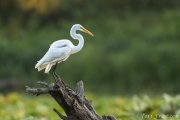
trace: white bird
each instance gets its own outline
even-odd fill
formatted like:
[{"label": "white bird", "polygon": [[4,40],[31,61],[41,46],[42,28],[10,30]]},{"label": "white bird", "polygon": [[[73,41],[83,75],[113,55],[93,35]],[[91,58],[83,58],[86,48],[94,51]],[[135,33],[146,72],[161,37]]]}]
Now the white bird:
[{"label": "white bird", "polygon": [[78,40],[79,42],[79,44],[77,46],[73,45],[73,43],[69,40],[65,39],[59,40],[56,41],[51,44],[49,49],[43,57],[39,60],[35,66],[35,69],[38,69],[38,71],[45,69],[45,73],[49,73],[50,69],[51,71],[52,66],[57,65],[57,63],[59,63],[66,60],[70,55],[79,52],[83,47],[84,43],[84,39],[82,35],[75,32],[78,30],[86,33],[92,36],[93,36],[93,34],[82,26],[83,25],[78,24],[74,24],[76,25],[73,25],[70,31],[70,34],[72,38]]}]

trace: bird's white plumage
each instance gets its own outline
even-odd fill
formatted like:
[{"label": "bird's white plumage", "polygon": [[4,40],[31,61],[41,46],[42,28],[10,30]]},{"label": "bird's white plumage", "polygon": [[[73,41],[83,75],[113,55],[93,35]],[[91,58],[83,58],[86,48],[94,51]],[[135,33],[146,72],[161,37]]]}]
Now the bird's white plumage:
[{"label": "bird's white plumage", "polygon": [[48,73],[52,66],[56,64],[57,63],[59,63],[67,59],[69,56],[73,46],[71,42],[68,40],[57,40],[59,41],[54,41],[56,42],[52,43],[49,49],[46,53],[42,58],[43,59],[39,60],[35,67],[36,68],[38,68],[38,71],[43,70],[41,69],[48,68],[45,71],[45,73]]},{"label": "bird's white plumage", "polygon": [[[70,55],[80,51],[82,48],[84,44],[84,40],[81,34],[77,34],[76,32],[77,30],[81,30],[81,32],[83,28],[80,24],[77,24],[73,25],[70,31],[70,34],[73,39],[77,39],[79,42],[80,43],[76,46],[73,45],[71,41],[65,39],[61,40],[58,40],[54,42],[51,44],[49,49],[46,53],[42,58],[42,59],[39,60],[35,66],[38,70],[39,71],[43,70],[44,69],[45,69],[45,73],[49,73],[50,70],[52,66],[56,64],[57,63],[59,63],[66,60]],[[86,30],[86,31],[83,32],[90,32]]]},{"label": "bird's white plumage", "polygon": [[50,45],[50,47],[54,47],[59,48],[67,46],[72,47],[73,47],[73,46],[72,42],[66,39],[61,39],[63,40],[58,40],[54,42]]}]

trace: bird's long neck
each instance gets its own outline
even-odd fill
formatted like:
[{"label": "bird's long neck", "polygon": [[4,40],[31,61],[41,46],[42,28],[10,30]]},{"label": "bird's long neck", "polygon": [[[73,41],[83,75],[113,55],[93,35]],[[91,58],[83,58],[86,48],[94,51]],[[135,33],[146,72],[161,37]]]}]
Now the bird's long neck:
[{"label": "bird's long neck", "polygon": [[82,35],[81,34],[77,34],[76,31],[77,30],[71,30],[70,34],[72,38],[78,40],[79,42],[77,46],[73,46],[71,54],[77,53],[78,52],[83,48],[84,44],[84,39]]}]

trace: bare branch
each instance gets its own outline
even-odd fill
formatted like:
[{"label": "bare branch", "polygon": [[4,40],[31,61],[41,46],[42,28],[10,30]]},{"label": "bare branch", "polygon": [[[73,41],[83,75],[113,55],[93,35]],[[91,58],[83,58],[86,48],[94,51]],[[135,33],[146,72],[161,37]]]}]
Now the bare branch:
[{"label": "bare branch", "polygon": [[66,114],[66,116],[62,115],[57,109],[53,109],[59,117],[63,120],[116,120],[114,117],[110,116],[105,116],[101,117],[98,115],[96,113],[94,109],[88,100],[85,98],[84,93],[84,88],[83,81],[78,82],[77,84],[76,91],[75,91],[70,88],[60,79],[55,78],[57,79],[56,80],[55,84],[52,84],[48,85],[47,83],[43,82],[39,82],[37,83],[44,86],[44,88],[34,88],[27,86],[26,87],[26,92],[37,96],[41,94],[50,94],[53,98],[62,108]]},{"label": "bare branch", "polygon": [[28,86],[26,86],[26,92],[27,92],[33,95],[37,96],[41,94],[46,94],[50,91],[49,90],[48,88],[32,88]]},{"label": "bare branch", "polygon": [[79,102],[83,103],[84,101],[84,88],[83,81],[79,81],[77,84],[76,91]]}]

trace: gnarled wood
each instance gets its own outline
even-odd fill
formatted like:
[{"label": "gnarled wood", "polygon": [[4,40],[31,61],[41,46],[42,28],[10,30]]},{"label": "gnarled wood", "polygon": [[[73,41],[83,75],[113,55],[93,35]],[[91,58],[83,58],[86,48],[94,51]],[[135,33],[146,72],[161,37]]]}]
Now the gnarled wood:
[{"label": "gnarled wood", "polygon": [[27,92],[37,96],[41,94],[50,94],[63,109],[65,111],[66,115],[67,116],[62,115],[58,110],[54,108],[54,110],[59,117],[63,120],[116,120],[114,117],[110,116],[105,116],[101,117],[98,115],[96,113],[90,102],[84,97],[84,88],[82,80],[81,82],[80,80],[77,84],[76,90],[75,91],[69,88],[59,77],[55,76],[56,82],[55,84],[48,85],[47,83],[41,82],[37,82],[40,84],[44,86],[44,88],[33,88],[26,86],[26,90]]}]

